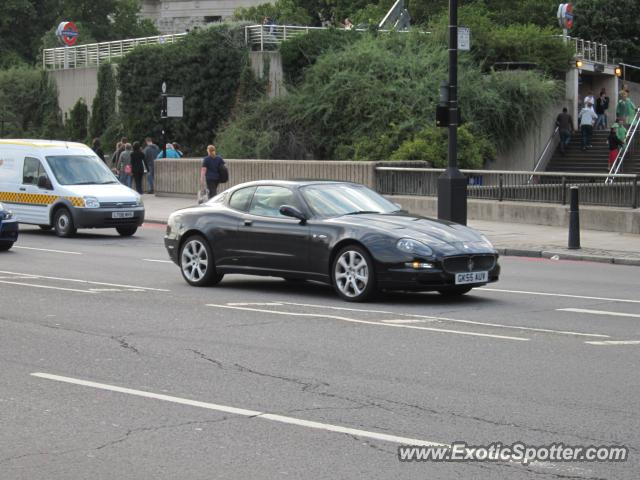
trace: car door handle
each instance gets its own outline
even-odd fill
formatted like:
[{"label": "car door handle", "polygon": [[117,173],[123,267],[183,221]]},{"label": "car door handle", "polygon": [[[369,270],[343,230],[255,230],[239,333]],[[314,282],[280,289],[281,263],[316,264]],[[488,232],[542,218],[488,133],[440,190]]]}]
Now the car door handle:
[{"label": "car door handle", "polygon": [[253,220],[244,220],[244,225],[247,226],[251,226],[253,222],[251,221]]},{"label": "car door handle", "polygon": [[26,191],[26,188],[22,187],[20,187],[19,190],[22,191]]}]

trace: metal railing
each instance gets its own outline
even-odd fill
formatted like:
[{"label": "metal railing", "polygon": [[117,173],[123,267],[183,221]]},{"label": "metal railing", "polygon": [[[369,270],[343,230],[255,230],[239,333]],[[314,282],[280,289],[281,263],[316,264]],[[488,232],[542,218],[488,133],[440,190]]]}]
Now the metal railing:
[{"label": "metal railing", "polygon": [[619,151],[617,156],[609,172],[609,176],[606,178],[605,182],[609,184],[614,182],[616,178],[616,174],[620,172],[625,158],[634,141],[640,122],[640,109],[637,109],[625,138],[625,142],[623,146]]},{"label": "metal railing", "polygon": [[[484,170],[462,170],[463,174],[468,177],[467,198],[501,201],[515,201],[548,203],[565,205],[567,203],[569,187],[577,184],[580,189],[580,200],[582,204],[605,206],[638,208],[640,175],[624,174],[615,175],[615,184],[604,183],[609,174],[589,174],[565,172],[498,171]],[[438,180],[444,169],[424,168],[390,167],[377,166],[376,171],[376,188],[381,193],[391,195],[437,196]],[[533,176],[534,182],[529,182]]]},{"label": "metal railing", "polygon": [[[549,138],[546,144],[535,165],[533,172],[537,172],[546,169],[550,156],[551,155],[547,155],[550,149],[552,143],[556,137],[559,133],[559,128],[557,125]],[[529,183],[532,183],[534,180],[534,174],[529,179]]]},{"label": "metal railing", "polygon": [[136,47],[142,45],[173,43],[181,39],[187,35],[185,32],[180,34],[173,34],[139,38],[108,42],[104,42],[68,47],[51,48],[43,50],[43,68],[49,70],[70,69],[91,67],[95,67],[112,59],[121,57],[128,53]]},{"label": "metal railing", "polygon": [[245,27],[245,45],[252,47],[257,47],[260,51],[277,48],[283,41],[299,35],[308,33],[314,30],[326,30],[328,27],[313,27],[285,25],[251,25]]},{"label": "metal railing", "polygon": [[575,45],[576,55],[577,56],[589,61],[597,63],[608,64],[608,49],[607,45],[592,41],[589,41],[579,38],[567,36],[568,37],[560,36]]}]

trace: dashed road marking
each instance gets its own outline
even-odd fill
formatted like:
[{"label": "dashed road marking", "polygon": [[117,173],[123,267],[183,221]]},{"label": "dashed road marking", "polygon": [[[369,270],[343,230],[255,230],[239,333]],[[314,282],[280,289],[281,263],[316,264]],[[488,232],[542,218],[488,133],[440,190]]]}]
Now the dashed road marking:
[{"label": "dashed road marking", "polygon": [[69,291],[81,293],[98,293],[90,290],[84,290],[59,287],[44,285],[35,284],[20,282],[15,282],[3,280],[0,280],[0,283],[5,284],[9,284],[34,288],[50,289],[54,290],[65,291]]},{"label": "dashed road marking", "polygon": [[556,311],[562,311],[569,312],[590,314],[594,315],[613,316],[625,317],[636,318],[640,318],[640,314],[636,314],[617,312],[598,310],[585,309],[575,308],[561,308]]},{"label": "dashed road marking", "polygon": [[611,341],[590,341],[584,342],[591,345],[609,346],[626,345],[640,345],[640,340],[619,340],[615,341],[613,340]]},{"label": "dashed road marking", "polygon": [[[124,289],[132,289],[142,291],[149,291],[168,292],[171,290],[148,287],[145,287],[132,285],[120,284],[101,282],[70,278],[57,277],[34,274],[29,274],[18,272],[0,271],[0,274],[5,274],[23,276],[27,276],[35,280],[52,280],[65,282],[80,283],[88,285],[98,285],[108,287],[112,287]],[[30,283],[25,285],[30,286]]]},{"label": "dashed road marking", "polygon": [[166,263],[173,264],[174,262],[170,260],[152,259],[148,259],[144,258],[146,259],[142,259],[143,261],[159,263]]},{"label": "dashed road marking", "polygon": [[47,252],[64,254],[79,255],[83,255],[83,253],[79,252],[50,249],[49,249],[30,247],[16,245],[12,248],[17,249],[21,249]]},{"label": "dashed road marking", "polygon": [[544,292],[523,291],[517,290],[498,289],[494,288],[481,287],[476,289],[477,290],[492,292],[522,294],[542,296],[553,296],[557,297],[581,299],[592,300],[597,300],[627,303],[640,303],[640,300],[625,299],[602,297],[588,296],[567,294]]}]

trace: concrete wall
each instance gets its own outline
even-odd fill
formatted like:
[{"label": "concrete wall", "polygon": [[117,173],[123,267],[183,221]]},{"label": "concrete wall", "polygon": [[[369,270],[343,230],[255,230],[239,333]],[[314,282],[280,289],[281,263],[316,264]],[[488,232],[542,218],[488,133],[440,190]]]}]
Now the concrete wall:
[{"label": "concrete wall", "polygon": [[58,88],[58,99],[60,108],[64,114],[69,112],[77,102],[79,98],[83,98],[90,110],[92,105],[93,100],[97,92],[97,67],[87,68],[49,71]]},{"label": "concrete wall", "polygon": [[[467,206],[469,219],[491,221],[558,226],[568,227],[569,207],[560,205],[536,203],[481,200],[469,199]],[[580,206],[580,225],[583,229],[640,234],[640,209],[626,209],[591,206]],[[404,209],[414,213],[433,217],[437,216],[437,197],[401,196],[386,196],[393,201],[402,205]]]},{"label": "concrete wall", "polygon": [[[225,159],[230,173],[229,183],[225,184],[224,189],[248,181],[268,179],[286,180],[297,179],[322,179],[351,181],[364,184],[370,187],[375,187],[375,168],[376,162],[337,162],[315,161],[263,160],[231,160]],[[158,195],[176,195],[195,196],[200,187],[199,181],[202,159],[186,159],[164,159],[156,161],[155,166],[156,183],[155,190]]]},{"label": "concrete wall", "polygon": [[269,97],[275,97],[287,94],[284,84],[284,79],[281,55],[279,51],[250,51],[250,61],[252,69],[257,78],[263,78],[268,71],[268,78],[267,93]]}]

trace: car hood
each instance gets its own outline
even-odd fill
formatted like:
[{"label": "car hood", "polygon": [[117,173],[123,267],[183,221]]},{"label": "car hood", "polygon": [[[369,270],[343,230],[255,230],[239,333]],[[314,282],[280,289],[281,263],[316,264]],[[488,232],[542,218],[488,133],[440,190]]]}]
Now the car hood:
[{"label": "car hood", "polygon": [[415,215],[403,213],[394,213],[392,214],[363,214],[347,215],[334,219],[338,223],[377,229],[383,231],[387,234],[399,238],[408,237],[422,242],[446,254],[461,253],[475,253],[479,252],[496,253],[481,233],[469,227],[451,222]]},{"label": "car hood", "polygon": [[90,196],[98,198],[99,201],[118,202],[128,202],[135,201],[139,196],[135,191],[121,184],[114,184],[99,185],[101,184],[86,185],[66,185],[62,187],[73,196]]}]

